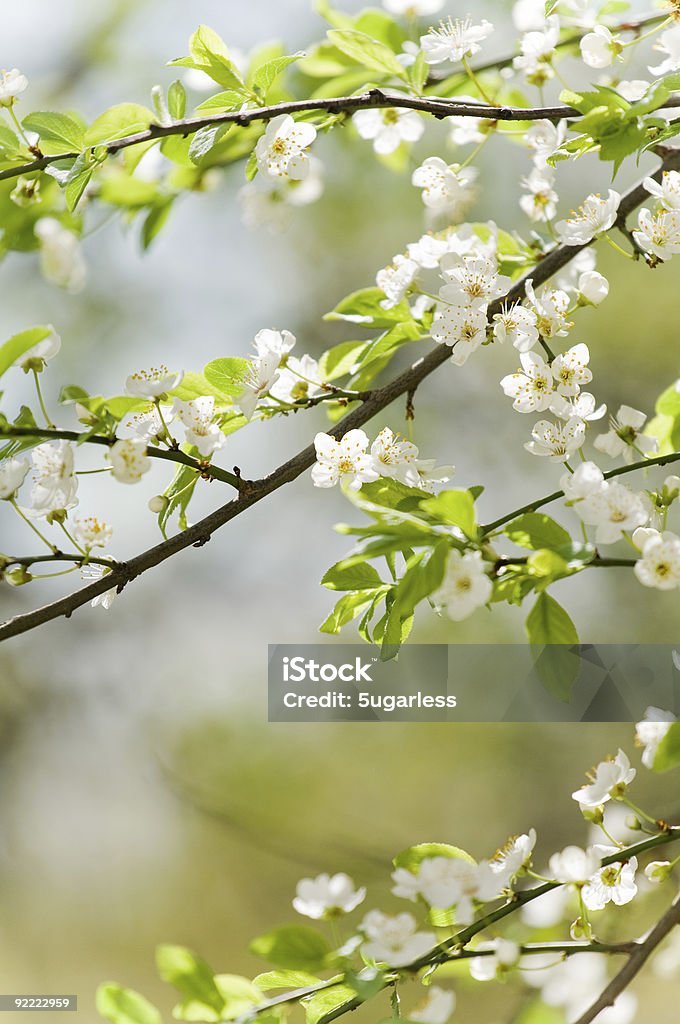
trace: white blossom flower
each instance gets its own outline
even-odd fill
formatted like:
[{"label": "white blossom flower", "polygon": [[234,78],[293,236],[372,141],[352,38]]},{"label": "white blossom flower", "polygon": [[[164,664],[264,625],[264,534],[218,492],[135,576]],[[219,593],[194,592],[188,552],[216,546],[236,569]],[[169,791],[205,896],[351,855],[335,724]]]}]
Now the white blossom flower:
[{"label": "white blossom flower", "polygon": [[147,454],[147,444],[141,439],[120,439],[114,443],[107,454],[112,468],[112,474],[117,481],[127,484],[138,483],[142,477],[151,467],[151,462]]},{"label": "white blossom flower", "polygon": [[50,334],[45,338],[29,349],[16,359],[14,364],[27,371],[35,369],[39,372],[44,368],[46,363],[56,356],[59,352],[61,348],[61,338],[50,324]]},{"label": "white blossom flower", "polygon": [[505,395],[514,399],[512,408],[521,413],[528,413],[544,411],[549,408],[554,391],[553,373],[549,364],[545,362],[541,356],[532,352],[525,352],[520,355],[521,370],[503,377],[500,383]]},{"label": "white blossom flower", "polygon": [[582,392],[578,395],[570,398],[566,398],[558,394],[554,395],[550,405],[550,411],[561,419],[567,420],[573,417],[577,417],[587,422],[601,420],[605,415],[607,410],[604,404],[597,406],[595,397],[590,392]]},{"label": "white blossom flower", "polygon": [[655,67],[649,67],[649,71],[653,74],[658,76],[665,75],[680,70],[680,24],[675,23],[672,27],[662,33],[653,47],[666,56],[664,61]]},{"label": "white blossom flower", "polygon": [[556,222],[555,229],[562,244],[570,246],[585,245],[592,241],[595,237],[610,229],[615,223],[621,198],[620,193],[610,188],[606,199],[597,194],[590,194],[581,206],[568,219]]},{"label": "white blossom flower", "polygon": [[615,758],[611,758],[599,763],[595,769],[591,782],[572,794],[572,798],[577,801],[582,809],[597,808],[611,799],[621,796],[636,775],[636,770],[631,767],[629,759],[620,748]]},{"label": "white blossom flower", "polygon": [[639,527],[644,526],[649,518],[649,508],[642,495],[634,493],[624,485],[614,481],[608,483],[600,489],[578,503],[575,507],[579,515],[585,523],[596,526],[596,543],[601,544],[614,543],[622,538],[624,532],[632,532]]},{"label": "white blossom flower", "polygon": [[[632,901],[638,892],[635,877],[638,865],[636,857],[631,857],[626,863],[615,863],[603,867],[591,877],[582,890],[583,901],[588,910],[593,911],[602,910],[607,904],[611,902],[618,906],[622,906]],[[618,851],[615,847],[603,845],[596,845],[592,848],[603,858]]]},{"label": "white blossom flower", "polygon": [[551,856],[549,862],[549,871],[552,878],[556,881],[565,884],[585,884],[596,872],[600,866],[600,858],[594,849],[585,850],[571,844],[562,851]]},{"label": "white blossom flower", "polygon": [[299,358],[291,356],[287,359],[286,365],[279,371],[278,378],[270,390],[272,397],[292,403],[317,396],[323,392],[323,381],[318,362],[312,357],[306,354]]},{"label": "white blossom flower", "polygon": [[431,329],[431,337],[435,342],[453,347],[451,361],[457,365],[463,365],[472,353],[477,350],[486,338],[487,321],[486,312],[481,308],[448,306],[437,310]]},{"label": "white blossom flower", "polygon": [[404,15],[408,17],[426,17],[430,15],[438,13],[444,5],[445,0],[383,0],[383,6],[390,13],[396,15]]},{"label": "white blossom flower", "polygon": [[41,270],[45,279],[73,294],[80,292],[85,285],[86,269],[78,236],[66,228],[55,217],[43,217],[35,223],[34,232],[40,244],[40,258]]},{"label": "white blossom flower", "polygon": [[[446,119],[450,128],[449,139],[454,146],[477,145],[485,140],[487,133],[486,127],[487,123],[483,117],[453,116]],[[480,100],[464,95],[456,95],[456,102],[478,104]]]},{"label": "white blossom flower", "polygon": [[366,897],[366,888],[355,889],[353,880],[346,873],[338,873],[332,876],[324,873],[314,878],[305,878],[298,882],[296,889],[296,896],[292,901],[294,909],[300,914],[316,920],[349,913],[355,909]]},{"label": "white blossom flower", "polygon": [[518,32],[523,33],[542,29],[545,22],[545,0],[518,0],[513,4],[512,13],[512,20]]},{"label": "white blossom flower", "polygon": [[576,252],[567,264],[555,278],[555,287],[569,293],[577,290],[579,278],[583,273],[595,270],[596,266],[596,256],[592,248],[587,247]]},{"label": "white blossom flower", "polygon": [[94,517],[78,518],[74,521],[72,529],[73,535],[78,544],[87,550],[97,547],[105,548],[112,538],[113,531],[110,525]]},{"label": "white blossom flower", "polygon": [[394,435],[391,429],[386,427],[381,430],[370,449],[374,467],[381,476],[393,478],[409,486],[419,487],[420,478],[417,466],[418,448],[413,444]]},{"label": "white blossom flower", "polygon": [[[554,956],[545,957],[545,963],[540,963],[541,957],[533,956],[527,966],[540,969],[535,971],[530,970],[523,973],[524,983],[541,989],[541,1000],[549,1006],[563,1008],[565,1020],[576,1021],[592,1004],[608,984],[606,957],[586,953],[571,956],[565,961],[555,964]],[[631,992],[623,992],[612,1005],[598,1014],[597,1024],[631,1024],[636,1015],[637,1001]]]},{"label": "white blossom flower", "polygon": [[434,269],[439,266],[439,262],[443,255],[449,251],[448,241],[426,232],[417,242],[411,243],[407,246],[409,258],[423,269]]},{"label": "white blossom flower", "polygon": [[476,170],[468,167],[456,172],[440,157],[428,157],[412,174],[411,182],[415,186],[423,190],[422,198],[425,205],[436,213],[448,212],[453,218],[461,214],[473,199],[472,185],[476,177]]},{"label": "white blossom flower", "polygon": [[5,107],[11,107],[17,98],[28,86],[28,79],[16,68],[9,71],[0,71],[0,106]]},{"label": "white blossom flower", "polygon": [[521,180],[521,185],[529,191],[521,195],[519,202],[520,208],[533,222],[547,222],[552,220],[556,213],[558,198],[557,192],[553,189],[554,181],[554,170],[547,166],[534,167],[529,176]]},{"label": "white blossom flower", "polygon": [[557,887],[532,900],[520,910],[522,922],[532,928],[551,928],[563,920],[570,896],[568,890],[563,887]]},{"label": "white blossom flower", "polygon": [[[129,433],[148,442],[160,439],[164,434],[165,428],[158,409],[155,404],[143,412],[130,413],[122,422],[117,431],[117,437],[123,437]],[[163,407],[163,419],[167,427],[175,417],[174,409],[169,407]]]},{"label": "white blossom flower", "polygon": [[456,997],[454,992],[436,985],[431,985],[427,990],[427,994],[424,1001],[410,1011],[408,1015],[409,1020],[418,1022],[418,1024],[447,1024],[456,1006]]},{"label": "white blossom flower", "polygon": [[419,877],[421,894],[430,906],[440,909],[447,909],[455,906],[457,923],[465,925],[470,924],[474,917],[475,909],[475,901],[484,902],[494,899],[499,895],[503,887],[502,881],[492,869],[487,861],[481,861],[477,864],[459,858],[434,857],[425,859],[420,863]]},{"label": "white blossom flower", "polygon": [[280,360],[292,350],[296,343],[296,337],[288,330],[279,331],[272,329],[262,329],[255,336],[254,343],[258,356],[262,358],[272,354],[276,354]]},{"label": "white blossom flower", "polygon": [[680,537],[669,531],[664,532],[647,538],[642,548],[642,556],[635,564],[634,571],[639,582],[646,586],[662,590],[670,590],[680,587]]},{"label": "white blossom flower", "polygon": [[152,400],[165,395],[176,388],[181,382],[183,378],[183,372],[175,373],[168,370],[167,366],[162,363],[159,367],[155,367],[148,370],[141,370],[127,377],[125,384],[125,390],[129,395]]},{"label": "white blossom flower", "polygon": [[470,18],[452,20],[450,17],[436,28],[432,27],[420,40],[421,49],[428,64],[434,65],[449,60],[457,62],[474,55],[480,51],[482,42],[493,32],[494,26],[483,18],[480,24],[474,24]]},{"label": "white blossom flower", "polygon": [[213,396],[201,396],[185,402],[176,402],[175,409],[178,417],[185,427],[185,437],[186,443],[197,448],[200,456],[204,458],[210,457],[225,444],[226,438],[219,426],[214,420],[215,414],[215,400]]},{"label": "white blossom flower", "polygon": [[419,267],[417,263],[405,255],[399,254],[393,258],[392,263],[378,272],[376,276],[376,285],[385,293],[386,299],[381,302],[382,307],[389,310],[401,302],[413,283],[419,271]]},{"label": "white blossom flower", "polygon": [[491,597],[493,586],[485,567],[481,553],[477,551],[463,554],[453,549],[449,555],[444,579],[440,587],[431,597],[435,605],[443,609],[451,620],[460,621],[468,617],[478,608],[486,604]]},{"label": "white blossom flower", "polygon": [[307,151],[316,138],[317,131],[313,125],[305,122],[296,122],[289,114],[282,114],[269,121],[263,136],[258,140],[255,151],[259,170],[263,173],[275,178],[289,178],[295,180],[303,180],[309,174],[309,155]]},{"label": "white blossom flower", "polygon": [[[566,126],[564,121],[555,122],[543,119],[535,122],[530,126],[525,135],[525,141],[531,152],[534,163],[538,169],[546,169],[548,160],[561,146],[566,136]],[[549,182],[552,186],[553,177],[551,174]]]},{"label": "white blossom flower", "polygon": [[387,155],[394,152],[403,142],[414,143],[422,137],[425,127],[422,117],[415,111],[403,108],[391,107],[360,110],[354,114],[352,120],[361,138],[372,141],[375,152],[380,155]]},{"label": "white blossom flower", "polygon": [[582,447],[585,439],[585,422],[578,417],[574,417],[564,423],[555,423],[545,420],[537,421],[532,430],[532,441],[525,443],[524,448],[531,453],[538,456],[547,457],[559,462],[566,462],[570,455]]},{"label": "white blossom flower", "polygon": [[642,760],[643,765],[648,768],[653,768],[656,753],[672,724],[677,720],[673,713],[651,706],[646,709],[643,720],[636,724],[636,744],[643,747]]},{"label": "white blossom flower", "polygon": [[530,865],[537,838],[535,829],[531,828],[528,833],[511,837],[502,849],[498,850],[490,862],[491,869],[497,874],[502,875],[505,880],[509,881],[516,877],[523,870]]},{"label": "white blossom flower", "polygon": [[569,295],[561,289],[544,288],[538,296],[534,290],[532,279],[526,282],[525,289],[526,295],[536,314],[539,333],[546,339],[565,336],[573,324],[566,319],[570,304]]},{"label": "white blossom flower", "polygon": [[275,350],[252,361],[248,374],[244,381],[244,388],[234,399],[234,404],[249,421],[254,414],[259,401],[266,395],[279,377],[278,368],[280,361],[280,356]]},{"label": "white blossom flower", "polygon": [[391,892],[397,897],[407,899],[413,902],[417,900],[420,894],[420,881],[418,875],[404,868],[397,868],[391,875],[394,885]]},{"label": "white blossom flower", "polygon": [[592,379],[592,372],[588,369],[589,351],[585,344],[578,344],[555,358],[551,366],[557,392],[563,396],[570,397],[578,395],[581,386],[589,383]]},{"label": "white blossom flower", "polygon": [[506,307],[502,311],[493,316],[494,324],[493,331],[495,339],[500,343],[510,340],[520,353],[527,352],[538,342],[537,314],[519,303]]},{"label": "white blossom flower", "polygon": [[622,51],[622,45],[606,26],[599,24],[594,26],[593,30],[581,38],[580,48],[583,61],[588,67],[599,69],[611,66]]},{"label": "white blossom flower", "polygon": [[579,301],[589,304],[597,306],[606,299],[609,293],[609,282],[604,276],[596,271],[586,271],[578,278],[578,285]]},{"label": "white blossom flower", "polygon": [[628,101],[634,103],[642,99],[646,94],[650,86],[648,81],[641,79],[635,79],[633,80],[621,80],[616,86],[616,91]]},{"label": "white blossom flower", "polygon": [[501,938],[481,943],[476,947],[476,951],[490,951],[491,955],[475,957],[470,960],[470,976],[478,981],[487,981],[501,978],[510,970],[518,965],[521,954],[520,946],[511,940]]},{"label": "white blossom flower", "polygon": [[673,170],[662,172],[661,182],[657,182],[654,178],[648,177],[643,180],[643,186],[652,196],[656,197],[661,207],[667,211],[680,211],[680,172]]},{"label": "white blossom flower", "polygon": [[455,306],[468,306],[476,308],[486,308],[487,304],[507,292],[511,284],[510,278],[499,274],[496,260],[485,257],[463,256],[453,253],[446,253],[439,262],[446,283],[439,289],[439,295],[442,300]]},{"label": "white blossom flower", "polygon": [[540,84],[553,76],[553,71],[551,65],[560,34],[560,20],[556,14],[544,19],[544,24],[539,30],[527,32],[522,38],[520,44],[521,54],[513,59],[513,66],[518,70],[523,71],[529,80]]},{"label": "white blossom flower", "polygon": [[362,947],[363,954],[367,959],[386,964],[391,967],[403,967],[417,960],[431,950],[438,940],[433,932],[418,932],[416,919],[409,913],[403,913],[393,916],[387,915],[377,910],[372,910],[365,916],[360,926],[360,930],[367,938]]},{"label": "white blossom flower", "polygon": [[680,214],[677,210],[669,211],[662,210],[653,215],[648,209],[644,208],[639,211],[638,218],[638,230],[633,230],[633,236],[638,245],[646,252],[651,254],[662,261],[667,261],[674,255],[680,252]]},{"label": "white blossom flower", "polygon": [[242,219],[245,225],[252,228],[266,227],[273,231],[283,230],[289,225],[291,208],[307,206],[315,202],[324,194],[323,163],[311,154],[308,161],[308,174],[301,180],[291,178],[258,175],[254,181],[246,183],[238,192],[238,198],[242,211]]},{"label": "white blossom flower", "polygon": [[62,440],[54,442],[45,442],[32,450],[32,460],[35,473],[31,497],[33,515],[50,517],[52,513],[72,509],[77,503],[78,480],[74,473],[74,455],[72,445],[67,441]]},{"label": "white blossom flower", "polygon": [[28,462],[23,459],[11,458],[4,461],[0,462],[0,500],[13,500],[17,492],[22,485],[28,472],[30,467]]},{"label": "white blossom flower", "polygon": [[560,485],[568,501],[580,501],[600,492],[606,485],[602,471],[591,461],[580,463],[573,474],[565,473],[560,479]]},{"label": "white blossom flower", "polygon": [[317,461],[312,470],[312,480],[316,487],[332,487],[342,480],[347,479],[350,490],[359,490],[363,483],[377,480],[379,475],[374,467],[374,461],[371,455],[366,452],[370,441],[363,430],[357,429],[348,431],[339,441],[324,432],[316,433],[315,442]]},{"label": "white blossom flower", "polygon": [[[81,568],[81,578],[88,583],[93,583],[98,581],[110,573],[111,570],[103,566],[96,564],[89,564]],[[91,607],[101,607],[105,610],[109,610],[113,602],[117,595],[117,588],[115,587],[94,598],[91,602]]]},{"label": "white blossom flower", "polygon": [[455,467],[451,466],[437,466],[435,459],[417,459],[416,464],[419,480],[417,485],[420,489],[433,493],[436,486],[448,482],[452,477],[455,471]]},{"label": "white blossom flower", "polygon": [[658,440],[641,433],[647,418],[644,413],[626,405],[621,405],[615,417],[611,418],[611,429],[605,434],[599,435],[594,441],[595,448],[613,458],[623,457],[628,464],[633,462],[637,454],[655,453],[658,449]]}]

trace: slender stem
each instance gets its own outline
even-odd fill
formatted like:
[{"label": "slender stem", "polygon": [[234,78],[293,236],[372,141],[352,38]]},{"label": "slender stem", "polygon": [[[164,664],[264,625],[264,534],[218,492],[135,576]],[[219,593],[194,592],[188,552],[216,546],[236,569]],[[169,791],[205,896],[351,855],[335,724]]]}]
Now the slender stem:
[{"label": "slender stem", "polygon": [[611,247],[621,255],[630,260],[635,259],[635,256],[625,250],[620,246],[616,242],[609,234],[605,234],[601,237],[603,237]]},{"label": "slender stem", "polygon": [[40,383],[40,379],[38,371],[34,369],[32,372],[33,374],[39,404],[47,425],[48,429],[53,429],[54,425],[48,412],[44,400]]},{"label": "slender stem", "polygon": [[10,503],[20,517],[40,539],[53,553],[57,552],[56,546],[51,543],[24,513],[19,506],[15,499],[10,499]]},{"label": "slender stem", "polygon": [[489,106],[493,105],[492,101],[489,97],[470,64],[467,56],[463,56],[462,62],[469,79]]},{"label": "slender stem", "polygon": [[635,38],[626,42],[621,45],[623,49],[632,47],[645,40],[657,33],[668,25],[672,23],[672,18],[666,17],[664,21],[654,26],[645,33],[636,35]]},{"label": "slender stem", "polygon": [[10,565],[22,565],[26,567],[39,563],[51,562],[70,561],[74,562],[78,565],[82,565],[85,561],[89,564],[96,564],[112,569],[116,568],[120,564],[113,560],[99,557],[87,556],[77,553],[66,553],[58,551],[49,555],[6,556]]},{"label": "slender stem", "polygon": [[29,139],[28,139],[22,126],[17,117],[12,105],[6,108],[21,138],[29,150],[31,149],[31,145]]},{"label": "slender stem", "polygon": [[63,522],[60,522],[60,526],[67,538],[81,554],[85,557],[87,557],[87,553],[85,550],[74,538]]}]

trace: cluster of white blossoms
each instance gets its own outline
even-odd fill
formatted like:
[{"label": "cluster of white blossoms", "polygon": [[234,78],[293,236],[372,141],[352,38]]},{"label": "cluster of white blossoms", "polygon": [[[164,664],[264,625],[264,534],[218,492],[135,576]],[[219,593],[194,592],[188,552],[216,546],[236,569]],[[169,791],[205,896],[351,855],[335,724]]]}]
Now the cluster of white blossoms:
[{"label": "cluster of white blossoms", "polygon": [[254,338],[256,357],[251,360],[248,374],[243,383],[243,389],[234,397],[234,404],[249,421],[259,409],[281,407],[317,398],[327,390],[318,362],[308,354],[297,357],[290,355],[296,343],[295,335],[286,330],[262,329]]},{"label": "cluster of white blossoms", "polygon": [[[392,874],[392,896],[413,903],[412,911],[369,909],[344,937],[337,954],[349,962],[358,952],[361,957],[361,976],[366,982],[376,977],[376,969],[406,970],[410,973],[429,964],[442,964],[442,953],[451,950],[451,961],[468,962],[469,974],[476,982],[504,981],[512,975],[539,993],[545,1005],[559,1009],[572,1021],[583,1013],[607,986],[606,944],[594,936],[594,915],[632,903],[668,880],[678,860],[649,860],[641,872],[636,836],[641,840],[651,836],[664,843],[664,832],[644,824],[655,820],[630,802],[628,792],[638,773],[624,751],[599,763],[588,776],[588,781],[572,794],[589,826],[589,838],[584,846],[572,844],[547,856],[547,866],[537,874],[534,865],[537,837],[535,829],[509,838],[506,844],[489,858],[477,862],[464,851],[441,844],[416,846],[400,855]],[[367,888],[357,887],[350,876],[322,874],[299,882],[292,902],[295,911],[313,920],[331,920],[350,915],[366,902]],[[676,719],[673,715],[651,706],[636,726],[636,742],[643,747],[642,764],[651,769],[658,747]],[[403,1015],[422,1024],[446,1024],[457,1005],[455,992],[438,984],[428,986],[426,998]],[[563,956],[548,947],[532,948],[520,929],[537,929],[544,939],[545,929],[568,927],[575,948]],[[626,991],[615,1000],[604,1016],[611,1024],[631,1024],[637,1007],[636,997]],[[512,913],[513,902],[519,911],[521,927],[515,926],[511,937],[497,934],[490,940],[483,938],[486,927],[497,928],[499,906]],[[604,811],[613,806],[626,821],[626,839],[617,838],[622,829]],[[453,938],[444,940],[434,929],[446,920],[455,921]],[[531,879],[552,884],[534,886],[542,895],[530,894]],[[465,928],[474,924],[475,938],[465,938]],[[655,845],[654,839],[638,844],[642,848]],[[462,932],[460,945],[456,945],[457,932]],[[678,971],[675,954],[671,970]]]},{"label": "cluster of white blossoms", "polygon": [[372,443],[362,429],[350,430],[339,439],[320,431],[315,437],[316,461],[311,474],[314,485],[323,488],[332,487],[339,483],[346,484],[350,491],[358,491],[364,483],[374,482],[381,477],[393,478],[408,486],[431,492],[436,484],[442,484],[449,480],[454,471],[451,466],[436,467],[434,461],[420,459],[417,446],[384,427]]},{"label": "cluster of white blossoms", "polygon": [[632,232],[638,246],[655,262],[664,262],[680,252],[680,173],[676,171],[664,171],[660,183],[651,177],[644,179],[644,187],[656,200],[654,212],[644,207],[638,212],[638,229]]}]

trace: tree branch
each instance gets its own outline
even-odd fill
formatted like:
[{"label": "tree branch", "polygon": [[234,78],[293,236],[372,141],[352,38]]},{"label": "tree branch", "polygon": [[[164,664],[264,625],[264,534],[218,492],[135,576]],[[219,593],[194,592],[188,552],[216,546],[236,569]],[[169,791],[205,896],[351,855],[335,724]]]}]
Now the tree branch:
[{"label": "tree branch", "polygon": [[673,929],[680,924],[680,893],[670,907],[642,942],[639,943],[630,955],[626,964],[612,980],[592,1006],[577,1020],[574,1024],[591,1024],[603,1010],[611,1006],[637,975],[653,952]]},{"label": "tree branch", "polygon": [[[61,616],[69,617],[77,609],[114,587],[120,591],[138,576],[190,546],[203,546],[215,531],[279,488],[294,480],[314,464],[316,456],[314,446],[310,445],[265,477],[256,481],[240,480],[239,496],[189,528],[124,563],[105,578],[59,600],[27,613],[16,616],[0,626],[0,641],[16,636]],[[373,390],[367,400],[344,417],[328,432],[338,439],[351,429],[361,427],[402,395],[415,390],[423,380],[449,359],[449,346],[439,345],[381,388]],[[513,285],[507,295],[491,304],[488,311],[489,318],[502,309],[506,303],[518,301],[524,297],[527,281],[531,279],[536,286],[544,283],[592,243],[578,246],[558,245],[542,258],[534,268]],[[621,222],[649,196],[641,182],[622,197],[618,217]],[[662,163],[652,177],[659,181],[664,170],[680,169],[680,149],[664,152]],[[656,460],[647,460],[650,465]]]},{"label": "tree branch", "polygon": [[[43,440],[68,440],[77,444],[86,443],[110,448],[120,438],[75,431],[45,428],[10,427],[0,430],[0,440],[15,440],[19,438],[34,438]],[[242,482],[237,475],[207,462],[200,461],[178,449],[163,449],[148,445],[146,454],[152,458],[178,463],[193,469],[203,476],[229,484],[238,490],[242,488]]]}]

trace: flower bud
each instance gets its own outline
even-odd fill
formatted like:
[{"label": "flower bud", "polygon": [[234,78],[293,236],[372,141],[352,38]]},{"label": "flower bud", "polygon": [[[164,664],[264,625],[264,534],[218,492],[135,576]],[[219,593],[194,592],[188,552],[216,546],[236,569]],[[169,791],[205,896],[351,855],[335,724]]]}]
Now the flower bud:
[{"label": "flower bud", "polygon": [[634,815],[630,815],[625,818],[625,827],[631,831],[640,831],[642,828],[642,824],[638,818]]},{"label": "flower bud", "polygon": [[584,819],[589,822],[595,825],[599,825],[603,823],[604,817],[604,807],[600,805],[594,808],[581,807],[581,812]]},{"label": "flower bud", "polygon": [[163,495],[155,495],[148,501],[148,507],[151,512],[159,515],[165,512],[169,503],[169,499]]},{"label": "flower bud", "polygon": [[11,586],[20,586],[31,582],[33,578],[31,574],[22,566],[14,569],[9,572],[5,573],[4,578]]},{"label": "flower bud", "polygon": [[644,870],[645,875],[649,881],[655,884],[660,884],[666,881],[672,870],[672,866],[670,862],[666,861],[653,861],[648,864]]},{"label": "flower bud", "polygon": [[580,275],[578,285],[579,293],[578,300],[580,305],[592,305],[597,306],[607,298],[609,291],[609,282],[605,277],[596,271],[586,271]]},{"label": "flower bud", "polygon": [[588,921],[582,917],[578,917],[570,926],[570,932],[571,938],[575,941],[586,939],[590,939],[591,935],[591,929]]}]

